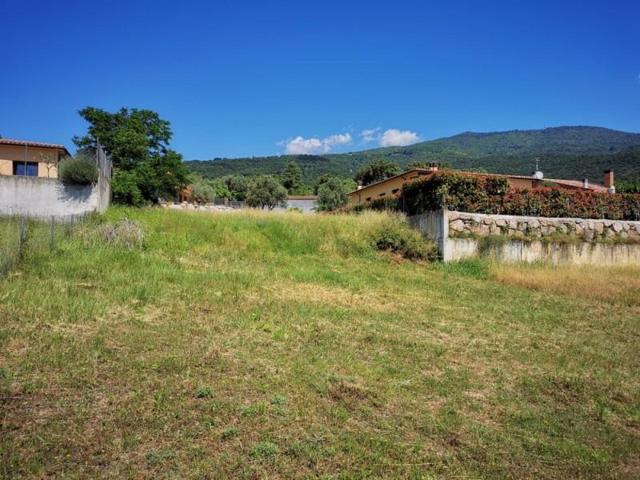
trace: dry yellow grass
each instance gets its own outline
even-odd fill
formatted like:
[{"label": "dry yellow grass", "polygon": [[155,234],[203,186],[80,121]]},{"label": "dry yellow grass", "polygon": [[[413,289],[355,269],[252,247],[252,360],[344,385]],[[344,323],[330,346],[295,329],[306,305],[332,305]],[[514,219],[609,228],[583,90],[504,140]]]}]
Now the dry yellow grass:
[{"label": "dry yellow grass", "polygon": [[518,287],[574,297],[599,300],[610,302],[620,303],[631,306],[640,306],[640,267],[605,267],[571,266],[553,267],[541,265],[496,265],[492,265],[492,272],[496,279],[502,283]]}]

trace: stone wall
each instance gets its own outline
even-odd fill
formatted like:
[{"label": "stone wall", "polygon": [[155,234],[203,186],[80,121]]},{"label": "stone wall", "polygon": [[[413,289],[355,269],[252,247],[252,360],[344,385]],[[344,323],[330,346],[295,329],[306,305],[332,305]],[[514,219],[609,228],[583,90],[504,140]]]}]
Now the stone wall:
[{"label": "stone wall", "polygon": [[556,264],[605,265],[640,265],[640,222],[631,222],[567,218],[553,218],[475,214],[441,210],[408,217],[408,222],[427,237],[437,243],[443,261],[447,262],[476,257],[489,257],[502,262],[534,262],[541,261]]},{"label": "stone wall", "polygon": [[591,243],[603,242],[608,243],[640,243],[640,221],[626,221],[604,220],[572,218],[555,218],[477,214],[448,211],[449,236],[453,238],[499,236],[505,236],[522,240],[556,239],[564,237],[569,237]]}]

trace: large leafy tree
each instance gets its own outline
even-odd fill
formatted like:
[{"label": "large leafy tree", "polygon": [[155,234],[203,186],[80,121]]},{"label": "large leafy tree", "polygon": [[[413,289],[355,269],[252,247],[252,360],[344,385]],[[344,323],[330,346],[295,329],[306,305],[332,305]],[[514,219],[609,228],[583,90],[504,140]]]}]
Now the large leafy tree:
[{"label": "large leafy tree", "polygon": [[255,208],[267,208],[270,210],[278,206],[284,205],[287,198],[287,191],[274,176],[258,176],[249,186],[246,197],[246,202],[248,206]]},{"label": "large leafy tree", "polygon": [[379,159],[362,167],[356,174],[355,179],[359,184],[365,186],[380,181],[384,180],[400,173],[400,167],[396,164],[383,159]]},{"label": "large leafy tree", "polygon": [[87,135],[73,138],[74,142],[80,151],[92,151],[99,142],[110,156],[114,169],[112,183],[114,200],[123,203],[138,205],[151,202],[156,202],[161,198],[174,198],[189,182],[189,171],[182,161],[182,156],[168,147],[172,134],[169,122],[160,118],[158,114],[150,110],[143,110],[123,108],[114,113],[92,107],[87,107],[78,112],[89,124]]}]

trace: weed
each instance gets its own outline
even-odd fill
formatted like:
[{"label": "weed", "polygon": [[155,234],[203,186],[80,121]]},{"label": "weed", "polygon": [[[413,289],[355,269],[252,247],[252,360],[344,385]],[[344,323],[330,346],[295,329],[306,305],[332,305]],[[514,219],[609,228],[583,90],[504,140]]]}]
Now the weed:
[{"label": "weed", "polygon": [[221,435],[221,436],[223,440],[227,440],[238,436],[239,432],[237,428],[232,427],[224,429]]},{"label": "weed", "polygon": [[266,441],[262,441],[255,445],[250,454],[254,457],[267,458],[272,457],[278,454],[280,450],[278,446],[272,442]]},{"label": "weed", "polygon": [[165,462],[165,461],[173,459],[175,457],[175,453],[173,451],[164,449],[165,450],[160,450],[147,452],[145,456],[146,461],[151,465],[157,465]]},{"label": "weed", "polygon": [[211,387],[207,386],[201,386],[196,389],[195,396],[197,398],[203,399],[204,398],[211,398],[213,395],[213,390]]}]

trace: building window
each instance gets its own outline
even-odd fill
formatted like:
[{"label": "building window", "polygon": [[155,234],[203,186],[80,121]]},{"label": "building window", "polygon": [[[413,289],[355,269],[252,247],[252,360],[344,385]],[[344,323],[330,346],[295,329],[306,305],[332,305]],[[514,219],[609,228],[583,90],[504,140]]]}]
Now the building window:
[{"label": "building window", "polygon": [[371,201],[371,197],[367,197],[366,199],[367,203],[369,201]]},{"label": "building window", "polygon": [[395,189],[393,189],[392,192],[394,194],[398,193],[399,189],[397,188]]},{"label": "building window", "polygon": [[22,176],[33,176],[38,177],[38,162],[23,162],[13,161],[13,175]]},{"label": "building window", "polygon": [[386,195],[386,192],[382,192],[384,193],[380,193],[379,196],[380,197],[382,197]]}]

